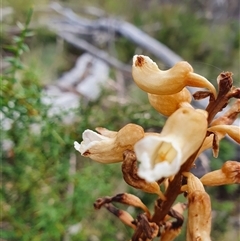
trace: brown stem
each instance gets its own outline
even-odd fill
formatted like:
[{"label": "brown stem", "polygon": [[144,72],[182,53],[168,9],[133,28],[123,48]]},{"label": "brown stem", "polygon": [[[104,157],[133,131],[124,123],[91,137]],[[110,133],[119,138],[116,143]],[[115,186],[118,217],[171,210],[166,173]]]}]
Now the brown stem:
[{"label": "brown stem", "polygon": [[159,224],[164,218],[168,213],[177,197],[179,195],[182,184],[182,172],[186,172],[190,170],[196,157],[198,153],[198,149],[181,167],[180,171],[176,174],[174,178],[170,183],[168,188],[165,194],[166,198],[166,201],[162,201],[161,199],[158,199],[155,205],[155,211],[152,217],[151,221],[156,223]]},{"label": "brown stem", "polygon": [[209,104],[206,109],[207,112],[209,113],[208,118],[208,123],[210,124],[217,113],[227,106],[229,98],[231,98],[231,96],[228,96],[230,91],[231,91],[232,85],[233,84],[232,73],[230,72],[222,72],[218,77],[219,89],[217,99],[213,101],[210,100]]}]

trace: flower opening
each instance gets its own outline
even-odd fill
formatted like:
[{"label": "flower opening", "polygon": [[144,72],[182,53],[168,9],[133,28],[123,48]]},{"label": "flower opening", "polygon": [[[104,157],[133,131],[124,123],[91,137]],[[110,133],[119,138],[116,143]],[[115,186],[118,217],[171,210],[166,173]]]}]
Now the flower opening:
[{"label": "flower opening", "polygon": [[[206,115],[204,112],[187,107],[182,107],[172,114],[168,119],[159,137],[150,135],[146,136],[135,144],[134,148],[137,158],[140,162],[138,173],[139,176],[149,182],[156,181],[164,177],[169,177],[176,174],[179,170],[181,165],[200,147],[206,135],[207,126]],[[195,137],[190,143],[189,141],[194,133]],[[186,128],[186,123],[189,123],[187,130]]]},{"label": "flower opening", "polygon": [[175,174],[179,170],[181,163],[182,157],[182,153],[180,148],[177,143],[167,138],[154,136],[148,136],[138,142],[135,146],[135,150],[137,158],[141,163],[139,167],[138,174],[140,177],[145,179],[146,181],[151,182],[161,179],[163,177],[168,177]]}]

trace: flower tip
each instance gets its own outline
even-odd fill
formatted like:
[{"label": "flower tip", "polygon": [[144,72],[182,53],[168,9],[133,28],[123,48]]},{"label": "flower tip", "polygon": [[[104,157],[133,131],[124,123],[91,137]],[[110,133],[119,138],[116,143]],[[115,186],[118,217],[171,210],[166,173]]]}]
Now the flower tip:
[{"label": "flower tip", "polygon": [[140,55],[134,55],[133,60],[133,66],[136,67],[142,67],[144,63],[144,56]]},{"label": "flower tip", "polygon": [[80,148],[80,144],[76,141],[74,141],[74,147],[78,152]]},{"label": "flower tip", "polygon": [[81,150],[81,144],[80,144],[76,141],[74,141],[74,148],[82,154],[83,154]]},{"label": "flower tip", "polygon": [[153,64],[153,65],[157,66],[155,62],[150,58],[148,56],[142,55],[134,55],[133,58],[133,67],[140,67],[140,68],[144,66],[145,65],[149,65]]}]

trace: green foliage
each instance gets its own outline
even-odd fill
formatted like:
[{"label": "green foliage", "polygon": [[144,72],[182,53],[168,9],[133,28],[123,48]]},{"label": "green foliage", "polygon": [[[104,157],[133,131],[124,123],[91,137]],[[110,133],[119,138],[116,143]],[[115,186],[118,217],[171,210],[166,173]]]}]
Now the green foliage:
[{"label": "green foliage", "polygon": [[[70,110],[64,113],[50,117],[48,113],[51,107],[44,104],[41,100],[43,96],[42,91],[43,84],[37,68],[31,63],[25,65],[22,60],[26,59],[25,53],[29,50],[25,42],[27,37],[32,35],[32,31],[28,28],[31,15],[30,11],[27,23],[18,25],[22,27],[20,35],[13,38],[13,43],[5,48],[11,54],[11,58],[7,58],[9,65],[2,78],[3,87],[1,92],[3,121],[9,125],[2,132],[1,144],[3,148],[2,159],[3,157],[2,178],[3,185],[1,198],[2,214],[2,219],[6,226],[2,231],[2,238],[13,241],[44,240],[62,240],[67,236],[69,227],[81,222],[82,228],[75,234],[70,235],[71,240],[85,240],[93,234],[103,240],[115,240],[117,235],[121,236],[120,240],[125,240],[129,235],[129,230],[125,229],[124,233],[119,233],[118,219],[111,215],[106,219],[104,211],[97,217],[92,205],[97,197],[109,195],[116,187],[121,193],[127,188],[126,183],[119,189],[119,182],[121,175],[121,168],[118,164],[112,165],[101,165],[85,159],[75,160],[76,156],[73,146],[74,139],[80,141],[80,134],[87,128],[92,129],[98,126],[105,126],[115,130],[122,127],[124,123],[133,122],[144,124],[146,128],[150,127],[154,122],[157,127],[161,121],[161,116],[157,117],[152,114],[147,115],[149,106],[143,103],[137,112],[136,106],[144,102],[140,97],[142,93],[138,93],[139,97],[135,100],[133,105],[126,104],[120,107],[116,102],[106,101],[106,97],[112,93],[105,93],[96,101],[83,105],[75,111],[76,119],[71,125],[64,124],[63,118],[75,110]],[[105,123],[111,123],[108,127]],[[91,218],[95,220],[90,222]],[[149,118],[153,119],[148,122]]]}]

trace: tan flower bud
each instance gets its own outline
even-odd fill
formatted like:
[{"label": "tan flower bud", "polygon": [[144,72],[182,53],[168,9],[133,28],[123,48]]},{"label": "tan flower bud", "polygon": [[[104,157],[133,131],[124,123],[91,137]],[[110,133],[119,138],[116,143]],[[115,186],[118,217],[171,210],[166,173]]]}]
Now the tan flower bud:
[{"label": "tan flower bud", "polygon": [[123,160],[123,152],[128,149],[128,150],[132,150],[135,143],[144,137],[144,131],[142,127],[138,125],[132,124],[128,124],[125,126],[116,133],[109,131],[105,129],[97,128],[105,135],[101,135],[93,131],[89,130],[85,130],[82,135],[83,139],[80,145],[76,140],[74,144],[75,149],[79,151],[82,156],[89,157],[93,160],[103,163],[110,163],[119,162]]},{"label": "tan flower bud", "polygon": [[133,58],[132,72],[133,78],[137,85],[143,90],[147,92],[152,94],[163,95],[168,95],[175,94],[182,90],[184,87],[188,86],[197,87],[208,88],[213,94],[216,98],[216,91],[214,87],[207,79],[200,75],[193,73],[193,69],[191,65],[187,62],[183,61],[179,62],[172,67],[168,70],[163,71],[159,69],[156,63],[152,61],[149,57],[142,55],[135,55]]},{"label": "tan flower bud", "polygon": [[226,185],[229,184],[240,183],[240,163],[236,161],[228,161],[226,162],[225,162],[220,170],[216,170],[208,173],[203,176],[200,180],[203,184],[203,185],[212,186]]},{"label": "tan flower bud", "polygon": [[211,241],[210,235],[211,229],[211,203],[209,195],[205,192],[198,190],[197,190],[188,194],[188,212],[187,233],[187,241]]},{"label": "tan flower bud", "polygon": [[181,191],[187,191],[188,193],[187,198],[188,196],[188,213],[187,234],[187,241],[210,241],[211,223],[211,203],[209,195],[205,191],[203,185],[199,179],[190,172],[184,172],[183,175],[187,177],[187,185],[182,186]]},{"label": "tan flower bud", "polygon": [[157,95],[148,93],[148,98],[150,103],[157,111],[166,116],[170,116],[172,114],[184,104],[182,103],[186,103],[190,106],[189,102],[190,103],[192,99],[191,93],[185,88],[184,87],[181,91],[175,94],[169,95]]}]

